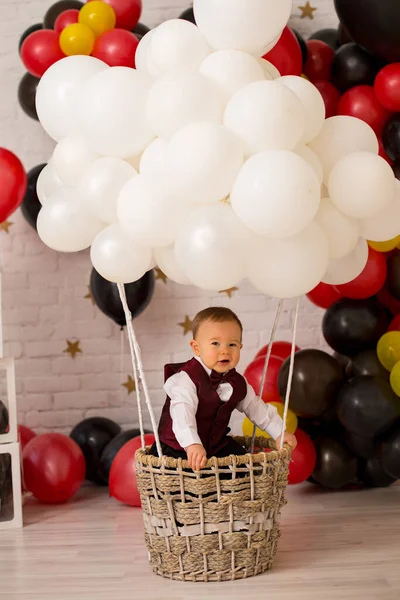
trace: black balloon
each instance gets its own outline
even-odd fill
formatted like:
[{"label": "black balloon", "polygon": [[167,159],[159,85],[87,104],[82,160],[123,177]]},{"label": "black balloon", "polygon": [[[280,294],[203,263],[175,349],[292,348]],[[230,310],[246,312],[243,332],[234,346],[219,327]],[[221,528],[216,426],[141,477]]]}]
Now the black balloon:
[{"label": "black balloon", "polygon": [[372,376],[378,376],[388,380],[389,377],[389,373],[381,364],[377,356],[376,349],[368,349],[354,356],[347,365],[346,371],[348,378],[371,375]]},{"label": "black balloon", "polygon": [[190,22],[196,25],[196,22],[193,9],[192,7],[191,7],[187,9],[180,14],[179,19],[185,20]]},{"label": "black balloon", "polygon": [[387,265],[387,282],[386,284],[389,291],[397,300],[400,300],[400,252],[397,252],[388,258]]},{"label": "black balloon", "polygon": [[359,467],[358,476],[361,482],[368,487],[376,488],[387,487],[395,483],[397,480],[389,476],[383,469],[379,457],[375,457],[365,461],[361,461]]},{"label": "black balloon", "polygon": [[9,424],[9,415],[7,407],[0,399],[0,434],[3,434],[7,432]]},{"label": "black balloon", "polygon": [[[323,351],[310,349],[300,351],[295,354],[293,377],[290,398],[290,409],[301,417],[317,417],[334,405],[338,393],[343,383],[343,374],[342,369],[335,359]],[[290,365],[290,357],[282,364],[278,379],[279,394],[284,397],[286,392]]]},{"label": "black balloon", "polygon": [[31,118],[38,121],[38,117],[36,109],[36,92],[38,84],[40,80],[29,73],[26,73],[21,80],[18,89],[18,100],[21,107],[24,112]]},{"label": "black balloon", "polygon": [[384,127],[382,135],[382,139],[385,151],[390,158],[395,161],[400,161],[400,113],[395,113],[387,122]]},{"label": "black balloon", "polygon": [[101,456],[107,444],[121,432],[121,427],[110,419],[99,417],[95,417],[86,419],[74,427],[69,436],[80,446],[86,461],[86,479],[103,486],[106,483],[100,473],[100,462]]},{"label": "black balloon", "polygon": [[[124,313],[116,284],[112,283],[105,279],[93,268],[90,281],[90,287],[93,299],[100,310],[107,316],[113,320],[121,327],[125,326],[126,322]],[[149,271],[141,278],[137,281],[125,285],[125,291],[128,304],[133,319],[141,314],[148,306],[152,298],[154,290],[154,276],[153,271]]]},{"label": "black balloon", "polygon": [[140,39],[146,35],[150,30],[147,26],[139,22],[132,31],[138,39]]},{"label": "black balloon", "polygon": [[[119,450],[130,440],[140,436],[140,429],[130,429],[122,432],[112,439],[103,450],[100,461],[100,474],[106,483],[108,483],[111,466]],[[145,433],[149,433],[147,430]]]},{"label": "black balloon", "polygon": [[343,443],[331,436],[322,436],[315,441],[315,445],[317,456],[316,466],[312,476],[318,483],[324,487],[332,489],[340,489],[354,480],[357,473],[357,459]]},{"label": "black balloon", "polygon": [[384,65],[382,61],[372,56],[364,49],[354,43],[348,43],[340,47],[335,54],[334,60],[332,66],[332,75],[331,80],[337,89],[342,93],[353,87],[361,85],[373,85],[377,73],[381,70]]},{"label": "black balloon", "polygon": [[21,37],[19,41],[19,51],[20,53],[21,49],[23,43],[28,36],[32,33],[39,30],[43,29],[43,25],[40,23],[38,23],[31,26],[27,29],[24,32]]},{"label": "black balloon", "polygon": [[324,42],[328,45],[334,50],[338,48],[340,44],[339,39],[339,33],[338,29],[330,28],[324,28],[326,29],[319,30],[310,36],[310,40],[314,39],[319,40]]},{"label": "black balloon", "polygon": [[37,218],[42,206],[38,198],[36,188],[38,178],[41,172],[46,165],[46,162],[35,167],[28,172],[27,178],[28,182],[27,189],[21,207],[21,211],[26,221],[30,224],[32,228],[37,229]]},{"label": "black balloon", "polygon": [[377,444],[375,438],[369,438],[362,436],[346,431],[344,437],[346,443],[350,450],[358,457],[366,459],[372,459],[376,454]]},{"label": "black balloon", "polygon": [[292,28],[292,30],[296,37],[299,43],[301,49],[302,55],[302,60],[304,66],[308,59],[308,48],[306,42],[304,38],[297,30]]},{"label": "black balloon", "polygon": [[342,23],[339,23],[338,31],[338,35],[339,47],[343,45],[354,41],[344,27]]},{"label": "black balloon", "polygon": [[335,0],[335,6],[340,21],[354,40],[370,52],[391,62],[400,61],[400,39],[399,35],[400,25],[400,3],[396,0],[351,0]]},{"label": "black balloon", "polygon": [[71,9],[75,9],[79,10],[83,7],[83,3],[77,0],[60,0],[50,7],[46,13],[44,19],[44,28],[49,29],[54,29],[55,22],[59,15],[65,11]]},{"label": "black balloon", "polygon": [[387,330],[388,322],[385,312],[374,299],[362,300],[353,300],[344,298],[336,302],[325,312],[322,325],[323,334],[326,341],[332,349],[341,354],[348,356],[354,356],[364,350],[376,347],[377,342],[380,338]]},{"label": "black balloon", "polygon": [[397,180],[400,180],[400,161],[396,161],[392,167],[394,174]]},{"label": "black balloon", "polygon": [[333,356],[337,361],[342,368],[343,369],[343,373],[347,376],[347,368],[351,359],[348,357],[340,354],[334,351]]},{"label": "black balloon", "polygon": [[337,408],[339,420],[347,430],[360,436],[369,437],[375,437],[382,434],[389,429],[400,415],[400,400],[393,391],[388,381],[378,377],[366,376],[352,378],[342,389],[338,397]]},{"label": "black balloon", "polygon": [[383,440],[380,447],[380,458],[382,467],[387,474],[397,480],[400,479],[400,422],[397,423],[388,433]]}]

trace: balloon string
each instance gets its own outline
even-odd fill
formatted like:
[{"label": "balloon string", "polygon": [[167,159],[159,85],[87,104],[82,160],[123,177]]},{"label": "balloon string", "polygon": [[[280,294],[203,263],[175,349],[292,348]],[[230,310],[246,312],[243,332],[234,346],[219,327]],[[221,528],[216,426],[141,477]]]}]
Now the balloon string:
[{"label": "balloon string", "polygon": [[299,310],[300,304],[300,298],[298,298],[296,304],[295,315],[294,320],[293,331],[292,344],[289,369],[288,380],[285,398],[283,419],[283,423],[281,435],[280,449],[284,448],[283,447],[284,439],[284,433],[286,429],[286,422],[288,413],[290,397],[291,390],[293,377],[294,367],[294,363],[296,348],[296,337],[298,325]]},{"label": "balloon string", "polygon": [[125,335],[123,329],[124,328],[121,328],[120,333],[120,403],[122,406],[123,402],[123,387],[124,380],[123,382],[124,376],[124,347]]},{"label": "balloon string", "polygon": [[[278,306],[276,314],[275,319],[271,333],[263,369],[261,383],[259,390],[258,396],[258,400],[261,400],[266,378],[271,355],[272,351],[273,343],[275,339],[276,333],[280,318],[283,305],[283,300],[280,300]],[[257,427],[254,423],[250,451],[253,455],[254,449]]]}]

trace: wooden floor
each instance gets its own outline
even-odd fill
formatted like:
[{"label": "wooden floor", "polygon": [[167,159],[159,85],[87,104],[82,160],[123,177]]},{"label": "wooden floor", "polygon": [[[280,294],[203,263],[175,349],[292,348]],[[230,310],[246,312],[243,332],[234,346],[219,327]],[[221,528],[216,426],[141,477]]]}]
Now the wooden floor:
[{"label": "wooden floor", "polygon": [[0,599],[6,600],[194,600],[228,599],[233,600],[271,599],[278,600],[400,600],[400,486],[382,490],[328,493],[310,484],[289,490],[289,503],[283,512],[282,527],[283,532],[274,569],[267,574],[237,582],[201,584],[172,582],[153,575],[148,566],[140,510],[126,507],[107,497],[106,489],[84,488],[74,502],[59,507],[42,506],[31,500],[25,505],[25,526],[23,530],[0,532]]}]

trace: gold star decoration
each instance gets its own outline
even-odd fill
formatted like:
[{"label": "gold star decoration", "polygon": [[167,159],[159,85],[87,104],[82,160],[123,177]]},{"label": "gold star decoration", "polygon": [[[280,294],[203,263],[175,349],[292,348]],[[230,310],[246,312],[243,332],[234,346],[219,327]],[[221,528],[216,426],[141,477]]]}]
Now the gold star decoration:
[{"label": "gold star decoration", "polygon": [[92,304],[95,305],[95,302],[91,292],[90,286],[86,286],[88,287],[88,292],[84,297],[84,299],[88,299],[91,300]]},{"label": "gold star decoration", "polygon": [[10,221],[7,220],[0,223],[0,230],[5,232],[5,233],[9,234],[9,230],[10,228],[14,223]]},{"label": "gold star decoration", "polygon": [[231,298],[234,292],[239,290],[238,289],[235,285],[234,287],[224,290],[222,290],[218,293],[222,294],[224,293],[230,298]]},{"label": "gold star decoration", "polygon": [[184,321],[178,324],[179,326],[183,328],[183,335],[187,335],[186,334],[191,332],[192,328],[192,321],[187,314]]},{"label": "gold star decoration", "polygon": [[69,340],[67,340],[67,347],[64,351],[64,353],[66,353],[70,355],[72,359],[76,359],[75,358],[78,353],[82,353],[82,351],[80,347],[79,348],[80,341],[72,342]]},{"label": "gold star decoration", "polygon": [[167,282],[167,276],[162,272],[160,268],[156,267],[155,269],[156,275],[155,280],[161,280],[165,285]]},{"label": "gold star decoration", "polygon": [[301,12],[302,12],[301,17],[301,19],[305,18],[309,18],[311,20],[315,19],[314,18],[314,14],[313,14],[317,9],[317,7],[315,7],[311,6],[310,2],[308,0],[304,6],[300,6],[298,7]]},{"label": "gold star decoration", "polygon": [[129,395],[136,391],[136,387],[135,382],[131,376],[129,374],[126,382],[122,384],[121,385],[127,389],[128,396]]}]

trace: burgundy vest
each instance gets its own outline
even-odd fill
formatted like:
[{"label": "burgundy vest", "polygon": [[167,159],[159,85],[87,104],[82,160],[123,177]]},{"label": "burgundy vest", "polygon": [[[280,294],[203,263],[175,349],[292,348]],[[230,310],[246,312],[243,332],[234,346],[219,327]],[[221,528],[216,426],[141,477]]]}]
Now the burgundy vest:
[{"label": "burgundy vest", "polygon": [[[247,382],[236,370],[230,371],[230,382],[233,388],[232,396],[227,402],[223,402],[211,384],[210,377],[200,362],[194,358],[185,363],[171,364],[165,365],[164,372],[165,381],[174,374],[182,371],[186,372],[196,387],[197,395],[199,400],[196,415],[196,421],[198,434],[209,457],[222,449],[227,443],[226,435],[229,431],[229,423],[232,412],[236,407],[247,395]],[[158,430],[161,441],[176,450],[182,450],[173,432],[170,411],[170,399],[168,396],[163,408]]]}]

